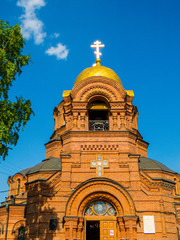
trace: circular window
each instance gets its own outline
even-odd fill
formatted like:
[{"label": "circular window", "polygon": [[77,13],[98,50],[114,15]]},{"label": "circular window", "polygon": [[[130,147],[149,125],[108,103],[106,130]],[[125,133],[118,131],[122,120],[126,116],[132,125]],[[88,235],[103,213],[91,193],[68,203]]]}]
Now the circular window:
[{"label": "circular window", "polygon": [[103,202],[99,202],[101,201],[97,202],[94,204],[94,210],[97,215],[102,215],[106,213],[107,209],[107,207],[105,203]]},{"label": "circular window", "polygon": [[108,210],[109,215],[115,215],[115,211],[114,208],[110,207]]}]

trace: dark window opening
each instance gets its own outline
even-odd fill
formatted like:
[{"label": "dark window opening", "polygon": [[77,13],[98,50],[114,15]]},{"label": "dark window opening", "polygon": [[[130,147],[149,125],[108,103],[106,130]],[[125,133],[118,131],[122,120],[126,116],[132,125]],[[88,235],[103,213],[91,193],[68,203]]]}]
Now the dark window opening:
[{"label": "dark window opening", "polygon": [[57,228],[57,219],[50,219],[49,228],[51,230],[56,230]]},{"label": "dark window opening", "polygon": [[89,120],[108,120],[108,111],[100,110],[89,110]]},{"label": "dark window opening", "polygon": [[97,100],[89,104],[89,130],[96,131],[105,131],[109,130],[109,117],[108,106],[105,102]]},{"label": "dark window opening", "polygon": [[100,222],[98,221],[87,221],[86,224],[86,240],[100,240]]},{"label": "dark window opening", "polygon": [[22,226],[18,229],[18,240],[25,240],[25,228],[26,227]]}]

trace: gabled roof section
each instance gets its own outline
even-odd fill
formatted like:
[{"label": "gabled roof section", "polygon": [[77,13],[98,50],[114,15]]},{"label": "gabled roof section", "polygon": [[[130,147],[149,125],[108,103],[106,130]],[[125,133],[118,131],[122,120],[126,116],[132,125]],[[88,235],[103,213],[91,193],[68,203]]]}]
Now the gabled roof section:
[{"label": "gabled roof section", "polygon": [[166,166],[158,161],[143,157],[140,157],[139,160],[139,169],[142,170],[156,170],[163,171],[171,173],[176,174],[176,172],[170,169]]},{"label": "gabled roof section", "polygon": [[31,168],[28,168],[21,171],[19,173],[23,175],[24,176],[34,173],[42,171],[60,171],[62,166],[61,163],[61,159],[59,158],[50,157],[44,160],[40,163]]},{"label": "gabled roof section", "polygon": [[44,160],[40,163],[31,168],[28,172],[27,175],[37,172],[42,171],[57,171],[61,170],[61,160],[58,158],[51,157],[49,158],[48,158]]}]

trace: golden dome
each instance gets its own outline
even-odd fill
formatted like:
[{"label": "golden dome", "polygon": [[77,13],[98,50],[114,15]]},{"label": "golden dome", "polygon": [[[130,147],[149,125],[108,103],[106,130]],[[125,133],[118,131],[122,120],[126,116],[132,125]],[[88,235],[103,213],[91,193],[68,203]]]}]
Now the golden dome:
[{"label": "golden dome", "polygon": [[96,65],[89,68],[87,68],[81,72],[78,76],[75,81],[74,86],[81,82],[85,79],[90,77],[99,76],[108,78],[115,81],[121,85],[122,85],[121,81],[117,74],[111,69],[103,66],[102,67],[98,61]]}]

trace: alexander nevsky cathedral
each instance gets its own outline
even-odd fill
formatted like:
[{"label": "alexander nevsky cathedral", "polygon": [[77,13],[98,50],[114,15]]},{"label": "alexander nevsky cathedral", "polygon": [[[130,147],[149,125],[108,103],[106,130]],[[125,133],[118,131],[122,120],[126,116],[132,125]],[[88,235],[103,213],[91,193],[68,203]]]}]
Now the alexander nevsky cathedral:
[{"label": "alexander nevsky cathedral", "polygon": [[0,205],[0,240],[7,240],[130,240],[176,240],[180,239],[179,235],[180,219],[180,175],[160,162],[147,158],[147,149],[149,144],[144,140],[138,130],[138,112],[137,107],[133,105],[134,94],[132,90],[125,90],[119,77],[112,69],[102,66],[100,59],[101,54],[100,49],[104,45],[97,41],[91,47],[95,48],[96,62],[93,66],[85,69],[76,77],[72,90],[63,91],[62,95],[63,99],[54,109],[53,116],[55,121],[54,130],[46,146],[46,158],[35,166],[23,170],[8,178],[9,191],[8,198]]}]

